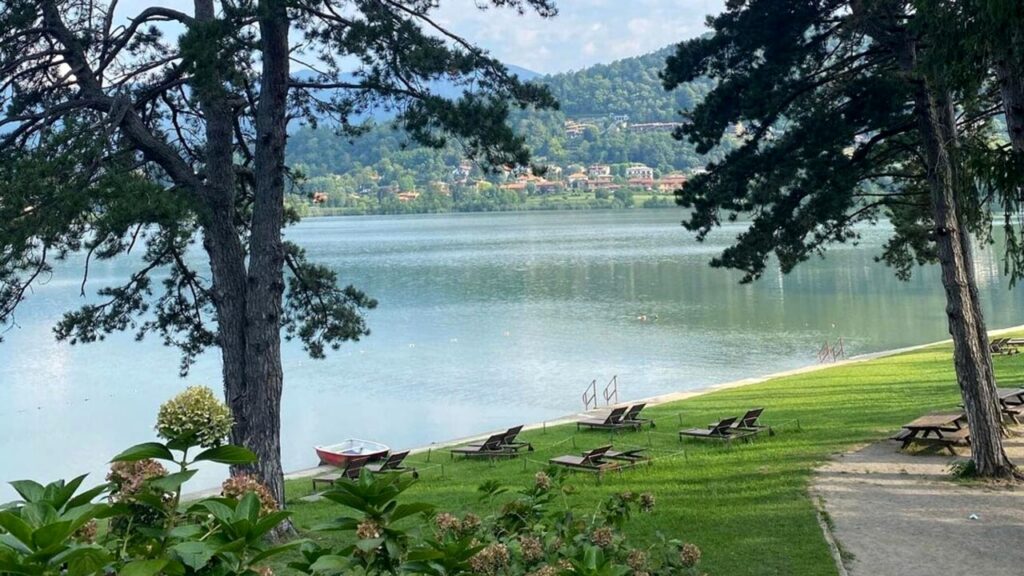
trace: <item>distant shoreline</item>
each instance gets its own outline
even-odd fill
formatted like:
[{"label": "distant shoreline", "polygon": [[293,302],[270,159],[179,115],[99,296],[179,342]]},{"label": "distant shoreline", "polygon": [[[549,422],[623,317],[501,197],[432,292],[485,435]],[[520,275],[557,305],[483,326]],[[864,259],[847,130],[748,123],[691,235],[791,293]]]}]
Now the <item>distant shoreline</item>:
[{"label": "distant shoreline", "polygon": [[389,216],[423,214],[474,214],[497,213],[554,212],[613,211],[679,209],[672,199],[664,199],[668,203],[653,205],[616,206],[612,205],[589,205],[581,203],[576,205],[548,205],[538,204],[534,205],[512,206],[483,210],[467,209],[463,210],[457,209],[433,211],[429,210],[393,211],[386,210],[360,211],[344,208],[320,208],[303,205],[304,210],[299,211],[302,219],[332,217],[375,216]]}]

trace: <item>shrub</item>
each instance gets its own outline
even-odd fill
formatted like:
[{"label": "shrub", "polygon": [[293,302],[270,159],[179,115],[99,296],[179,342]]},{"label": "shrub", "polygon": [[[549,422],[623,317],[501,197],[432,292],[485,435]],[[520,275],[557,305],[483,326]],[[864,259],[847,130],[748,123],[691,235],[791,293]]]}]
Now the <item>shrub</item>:
[{"label": "shrub", "polygon": [[[590,514],[571,507],[572,488],[556,470],[537,473],[528,487],[516,490],[491,482],[480,487],[481,499],[495,511],[484,517],[437,510],[428,504],[401,502],[403,494],[417,479],[397,473],[375,476],[367,471],[355,482],[338,482],[323,498],[344,507],[343,515],[315,529],[351,532],[350,544],[330,549],[299,539],[282,546],[270,546],[267,538],[288,516],[255,478],[239,475],[224,482],[221,496],[181,505],[182,486],[195,474],[194,463],[207,460],[224,464],[251,464],[255,457],[246,449],[229,445],[207,446],[227,434],[222,406],[201,389],[192,389],[161,407],[161,418],[177,422],[167,444],[152,442],[130,447],[115,458],[106,484],[80,492],[85,476],[44,486],[29,480],[11,483],[23,500],[0,508],[0,573],[46,576],[155,575],[272,576],[265,561],[288,550],[299,550],[299,558],[288,565],[304,574],[361,576],[684,576],[697,574],[702,552],[696,546],[662,536],[656,544],[642,548],[630,544],[622,529],[634,513],[654,513],[654,495],[627,492],[611,495]],[[189,450],[206,447],[189,460]]]}]

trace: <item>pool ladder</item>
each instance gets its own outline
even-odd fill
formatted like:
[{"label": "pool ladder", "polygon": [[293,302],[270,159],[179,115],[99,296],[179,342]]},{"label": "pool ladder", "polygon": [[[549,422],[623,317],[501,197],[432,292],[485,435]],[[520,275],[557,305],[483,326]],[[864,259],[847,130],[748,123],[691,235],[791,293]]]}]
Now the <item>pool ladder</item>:
[{"label": "pool ladder", "polygon": [[[585,407],[585,411],[598,408],[599,404],[597,390],[597,379],[593,379],[587,387],[582,395],[582,400]],[[614,375],[604,388],[602,394],[606,405],[618,404],[618,386],[617,375]]]}]

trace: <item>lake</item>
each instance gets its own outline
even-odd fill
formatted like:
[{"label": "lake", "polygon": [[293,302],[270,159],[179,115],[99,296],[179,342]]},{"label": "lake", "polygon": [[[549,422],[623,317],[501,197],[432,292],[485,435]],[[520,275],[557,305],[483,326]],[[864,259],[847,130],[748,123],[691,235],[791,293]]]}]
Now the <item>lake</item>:
[{"label": "lake", "polygon": [[[556,418],[582,409],[580,394],[593,378],[602,384],[617,374],[622,401],[695,388],[812,364],[822,343],[843,337],[847,353],[856,354],[946,339],[943,293],[936,268],[920,269],[909,283],[896,281],[889,269],[873,261],[890,232],[886,227],[865,228],[860,245],[843,245],[783,276],[774,268],[756,283],[740,286],[738,273],[711,269],[706,262],[742,229],[733,224],[701,244],[679,226],[682,212],[668,209],[609,212],[553,212],[310,219],[286,234],[380,303],[367,317],[373,334],[318,361],[305,357],[298,343],[284,346],[283,458],[286,471],[316,465],[313,446],[353,437],[381,441],[395,448],[415,447],[516,424]],[[14,496],[5,483],[22,477],[48,481],[87,472],[100,482],[110,457],[129,445],[154,439],[152,427],[159,404],[189,384],[205,384],[220,390],[217,354],[206,354],[185,379],[178,378],[178,356],[152,337],[139,344],[129,335],[114,335],[100,343],[75,347],[54,342],[51,330],[63,311],[80,304],[80,258],[72,260],[26,300],[0,351],[0,502]],[[1024,322],[1023,293],[1008,290],[997,249],[977,254],[977,272],[991,329]],[[91,264],[89,290],[124,280],[132,269],[129,261]],[[209,468],[189,486],[193,489],[217,484],[224,469]]]}]

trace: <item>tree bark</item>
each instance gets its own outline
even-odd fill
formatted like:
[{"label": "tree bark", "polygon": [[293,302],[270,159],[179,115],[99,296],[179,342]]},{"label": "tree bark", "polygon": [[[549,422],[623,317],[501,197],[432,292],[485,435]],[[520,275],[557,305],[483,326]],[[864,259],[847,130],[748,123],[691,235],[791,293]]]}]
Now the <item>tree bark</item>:
[{"label": "tree bark", "polygon": [[1008,134],[1013,150],[1019,155],[1024,154],[1024,71],[1019,63],[1014,63],[1005,57],[995,62],[994,67],[1000,89]]},{"label": "tree bark", "polygon": [[923,145],[936,245],[947,302],[946,312],[954,349],[954,366],[970,429],[972,456],[976,475],[983,477],[1006,477],[1014,474],[1014,467],[1006,455],[1002,445],[1001,417],[987,336],[971,259],[971,244],[967,227],[960,217],[958,202],[965,192],[957,151],[958,134],[953,99],[948,89],[936,85],[919,70],[918,41],[914,33],[906,27],[900,17],[902,9],[898,3],[869,3],[862,0],[852,0],[851,7],[859,26],[876,41],[891,51],[903,76],[913,90],[914,111]]},{"label": "tree bark", "polygon": [[[218,318],[218,343],[221,351],[224,394],[236,422],[232,432],[232,442],[252,449],[262,458],[266,457],[248,444],[247,423],[244,410],[247,397],[246,350],[246,282],[245,251],[235,226],[235,196],[233,115],[227,96],[223,68],[207,62],[197,73],[197,86],[195,93],[204,116],[205,132],[204,166],[205,180],[199,195],[201,202],[200,217],[203,224],[203,244],[210,260],[212,276],[212,297]],[[217,18],[213,0],[195,0],[195,20],[201,24],[209,24]],[[247,471],[235,468],[233,472]],[[267,480],[260,475],[261,482]]]},{"label": "tree bark", "polygon": [[962,184],[957,168],[955,111],[948,93],[931,87],[923,80],[918,86],[915,101],[920,133],[924,142],[937,249],[947,301],[946,313],[954,347],[954,363],[971,433],[971,448],[976,475],[984,477],[1003,477],[1013,475],[1014,469],[1002,446],[1001,418],[990,351],[973,270],[970,238],[958,214],[957,203]]},{"label": "tree bark", "polygon": [[250,257],[245,294],[246,305],[245,382],[243,397],[236,405],[236,432],[243,444],[259,455],[259,462],[250,468],[264,482],[281,505],[285,503],[284,482],[280,456],[280,410],[283,386],[280,334],[282,315],[284,249],[281,234],[284,218],[284,189],[287,98],[289,75],[288,17],[284,0],[260,0],[258,7],[262,52],[262,75],[256,121],[254,204],[250,237]]}]

